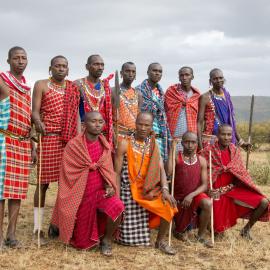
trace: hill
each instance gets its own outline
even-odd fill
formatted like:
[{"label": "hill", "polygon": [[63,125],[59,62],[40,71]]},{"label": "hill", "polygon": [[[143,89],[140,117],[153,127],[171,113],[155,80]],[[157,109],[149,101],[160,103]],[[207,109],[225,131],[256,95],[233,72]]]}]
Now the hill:
[{"label": "hill", "polygon": [[[270,121],[270,96],[255,96],[254,107],[253,121],[256,122],[261,122]],[[248,122],[249,120],[250,110],[251,96],[232,96],[232,101],[234,105],[236,118],[238,122]]]}]

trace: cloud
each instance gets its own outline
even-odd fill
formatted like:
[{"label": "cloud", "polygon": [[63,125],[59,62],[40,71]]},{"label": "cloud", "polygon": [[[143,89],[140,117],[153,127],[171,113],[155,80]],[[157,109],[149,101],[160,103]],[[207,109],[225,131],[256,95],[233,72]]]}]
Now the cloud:
[{"label": "cloud", "polygon": [[268,74],[270,59],[270,43],[269,22],[270,4],[268,0],[249,1],[241,0],[236,1],[230,0],[226,1],[174,0],[167,1],[157,0],[142,1],[118,0],[112,1],[101,0],[97,1],[51,0],[42,1],[26,0],[18,1],[6,1],[1,3],[0,18],[1,41],[0,60],[0,70],[7,69],[5,61],[8,49],[16,44],[26,48],[29,56],[29,64],[26,74],[32,82],[39,79],[48,77],[48,68],[50,59],[57,54],[63,54],[69,59],[70,71],[70,80],[87,75],[84,66],[87,58],[90,54],[97,53],[101,54],[105,61],[104,76],[120,68],[124,61],[134,61],[137,66],[137,84],[145,78],[147,66],[151,62],[161,62],[164,71],[162,84],[165,89],[171,84],[178,81],[177,70],[184,65],[191,65],[195,71],[195,78],[193,83],[204,92],[208,87],[208,73],[214,67],[222,68],[227,79],[227,86],[233,94],[250,95],[256,90],[256,94],[263,95],[270,95],[268,89],[270,82]]}]

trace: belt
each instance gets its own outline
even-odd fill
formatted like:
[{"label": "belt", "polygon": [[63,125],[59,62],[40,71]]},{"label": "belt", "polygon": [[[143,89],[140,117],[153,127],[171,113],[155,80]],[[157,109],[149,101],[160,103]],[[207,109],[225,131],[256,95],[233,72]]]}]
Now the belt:
[{"label": "belt", "polygon": [[20,140],[18,141],[23,141],[30,140],[31,138],[31,136],[21,136],[13,133],[7,130],[0,129],[0,134],[4,135],[13,139]]}]

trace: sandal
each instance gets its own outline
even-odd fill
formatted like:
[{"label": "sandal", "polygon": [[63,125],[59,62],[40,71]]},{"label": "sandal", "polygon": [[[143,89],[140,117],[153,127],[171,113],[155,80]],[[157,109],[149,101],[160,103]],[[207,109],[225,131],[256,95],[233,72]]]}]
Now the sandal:
[{"label": "sandal", "polygon": [[5,240],[1,240],[3,241],[0,243],[0,252],[6,249],[7,247],[5,243]]},{"label": "sandal", "polygon": [[5,242],[5,245],[10,248],[15,248],[13,249],[17,248],[18,249],[22,247],[22,245],[20,241],[16,239],[11,239],[7,238]]},{"label": "sandal", "polygon": [[100,250],[102,255],[109,257],[113,256],[112,255],[112,245],[106,242],[102,241],[100,245]]},{"label": "sandal", "polygon": [[159,249],[159,250],[168,255],[174,255],[176,254],[176,250],[174,249],[170,246],[169,245],[166,241],[160,241],[155,243],[155,248]]},{"label": "sandal", "polygon": [[197,241],[198,242],[202,244],[206,247],[209,248],[213,248],[214,246],[212,242],[201,237],[197,236],[195,238]]}]

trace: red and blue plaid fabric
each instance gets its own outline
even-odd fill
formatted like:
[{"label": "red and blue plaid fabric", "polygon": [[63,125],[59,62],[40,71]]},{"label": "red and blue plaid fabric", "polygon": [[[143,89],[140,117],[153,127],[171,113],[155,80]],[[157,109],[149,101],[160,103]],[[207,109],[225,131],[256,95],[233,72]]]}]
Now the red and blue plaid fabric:
[{"label": "red and blue plaid fabric", "polygon": [[170,86],[167,90],[165,94],[164,103],[169,128],[172,135],[176,132],[175,131],[182,106],[186,106],[186,112],[188,131],[197,133],[197,122],[198,106],[200,94],[199,90],[193,87],[192,86],[193,95],[187,100],[184,94],[181,90],[181,84],[177,84]]}]

